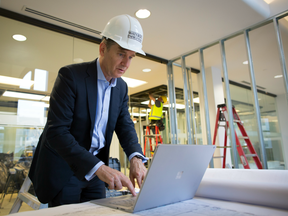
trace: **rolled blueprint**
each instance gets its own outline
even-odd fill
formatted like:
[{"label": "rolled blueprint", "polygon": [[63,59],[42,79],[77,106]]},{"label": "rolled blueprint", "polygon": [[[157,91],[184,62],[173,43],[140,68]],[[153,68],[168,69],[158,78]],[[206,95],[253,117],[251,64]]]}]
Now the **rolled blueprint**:
[{"label": "rolled blueprint", "polygon": [[195,196],[228,201],[247,203],[271,207],[275,208],[288,209],[288,170],[274,170],[228,169],[212,169],[208,168],[206,171]]}]

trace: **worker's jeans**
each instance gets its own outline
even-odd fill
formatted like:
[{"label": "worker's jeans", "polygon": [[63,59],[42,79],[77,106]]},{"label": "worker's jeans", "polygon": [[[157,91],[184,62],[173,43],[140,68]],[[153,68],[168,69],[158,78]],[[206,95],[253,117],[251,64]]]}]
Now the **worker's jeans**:
[{"label": "worker's jeans", "polygon": [[72,176],[68,182],[64,187],[51,202],[47,203],[49,207],[53,207],[66,204],[79,203],[89,201],[94,199],[105,198],[106,194],[105,183],[102,181],[96,176],[91,180],[89,181],[83,180],[79,180],[76,176]]}]

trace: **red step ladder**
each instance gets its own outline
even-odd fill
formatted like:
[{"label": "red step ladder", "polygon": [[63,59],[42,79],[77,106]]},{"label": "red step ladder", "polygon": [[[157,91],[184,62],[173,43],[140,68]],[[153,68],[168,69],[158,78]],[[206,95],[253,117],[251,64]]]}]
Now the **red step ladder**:
[{"label": "red step ladder", "polygon": [[[151,157],[153,157],[154,150],[152,146],[152,138],[155,138],[156,146],[155,144],[155,148],[158,144],[158,138],[159,136],[160,143],[163,144],[163,141],[161,135],[159,131],[159,127],[155,124],[151,125],[147,125],[146,127],[146,131],[144,137],[145,137],[144,152],[144,156],[146,156],[146,147],[147,139],[149,139],[150,147]],[[155,127],[155,134],[152,134],[150,130],[152,129],[149,127]]]},{"label": "red step ladder", "polygon": [[[247,134],[242,122],[241,121],[236,111],[234,106],[232,106],[233,118],[233,122],[237,123],[239,129],[242,135],[242,137],[238,137],[236,131],[234,131],[235,133],[236,144],[238,155],[239,153],[240,159],[242,164],[245,169],[250,169],[249,163],[248,162],[247,157],[251,157],[254,159],[256,166],[257,164],[258,169],[263,169],[262,164]],[[217,106],[217,112],[216,119],[214,136],[213,141],[213,145],[215,145],[216,138],[219,126],[224,126],[219,123],[224,122],[225,122],[225,134],[224,145],[223,164],[222,168],[225,168],[226,157],[227,143],[227,130],[229,126],[226,104],[221,104]],[[246,145],[245,146],[241,146],[240,139],[239,141],[240,138],[244,139],[246,143]],[[245,153],[242,147],[247,147],[250,152],[250,154],[245,154]]]}]

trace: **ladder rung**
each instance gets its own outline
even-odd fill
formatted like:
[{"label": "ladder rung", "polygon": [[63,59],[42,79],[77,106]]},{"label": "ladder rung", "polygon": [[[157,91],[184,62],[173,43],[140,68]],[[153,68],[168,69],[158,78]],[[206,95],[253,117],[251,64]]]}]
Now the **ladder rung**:
[{"label": "ladder rung", "polygon": [[152,127],[150,126],[154,127],[152,126],[157,126],[157,124],[153,124],[151,123],[147,126]]},{"label": "ladder rung", "polygon": [[23,201],[28,204],[28,205],[34,209],[39,209],[39,208],[41,204],[37,198],[31,194],[27,192],[21,192],[23,193],[19,193],[18,197]]},{"label": "ladder rung", "polygon": [[216,148],[231,148],[231,146],[216,146]]},{"label": "ladder rung", "polygon": [[213,156],[213,158],[224,158],[224,156]]},{"label": "ladder rung", "polygon": [[[246,145],[241,145],[241,147],[249,147]],[[236,147],[239,147],[239,145],[236,145]]]},{"label": "ladder rung", "polygon": [[249,139],[248,135],[247,137],[240,136],[237,138],[242,139]]},{"label": "ladder rung", "polygon": [[244,156],[249,157],[254,157],[258,155],[256,154],[247,154]]},{"label": "ladder rung", "polygon": [[153,138],[161,136],[160,134],[155,134],[157,135],[144,135],[144,137]]},{"label": "ladder rung", "polygon": [[235,119],[232,121],[241,123],[241,120],[235,120]]}]

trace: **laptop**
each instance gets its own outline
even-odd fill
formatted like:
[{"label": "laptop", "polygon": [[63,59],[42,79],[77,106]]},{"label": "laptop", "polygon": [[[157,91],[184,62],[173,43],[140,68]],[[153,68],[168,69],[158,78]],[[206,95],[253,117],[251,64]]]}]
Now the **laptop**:
[{"label": "laptop", "polygon": [[112,197],[90,201],[93,203],[118,209],[133,213],[182,201],[192,199],[194,196],[216,148],[214,145],[184,145],[162,144],[157,146],[151,163],[146,175],[139,193],[134,197],[130,194],[116,197]]}]

